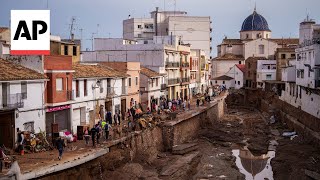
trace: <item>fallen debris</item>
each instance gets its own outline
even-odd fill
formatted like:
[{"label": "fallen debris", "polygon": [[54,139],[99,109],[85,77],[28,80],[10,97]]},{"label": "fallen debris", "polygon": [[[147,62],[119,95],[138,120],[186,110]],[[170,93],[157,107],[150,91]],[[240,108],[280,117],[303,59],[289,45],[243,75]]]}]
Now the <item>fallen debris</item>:
[{"label": "fallen debris", "polygon": [[183,155],[196,150],[198,149],[198,144],[196,143],[189,143],[185,144],[182,144],[174,146],[173,146],[172,150],[172,154],[181,155]]}]

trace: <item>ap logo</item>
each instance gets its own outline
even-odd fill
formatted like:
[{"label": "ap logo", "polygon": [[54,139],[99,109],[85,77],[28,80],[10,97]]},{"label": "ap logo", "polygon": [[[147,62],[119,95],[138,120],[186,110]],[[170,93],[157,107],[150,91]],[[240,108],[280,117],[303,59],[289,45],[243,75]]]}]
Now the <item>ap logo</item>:
[{"label": "ap logo", "polygon": [[10,55],[50,55],[50,10],[11,10],[11,48]]}]

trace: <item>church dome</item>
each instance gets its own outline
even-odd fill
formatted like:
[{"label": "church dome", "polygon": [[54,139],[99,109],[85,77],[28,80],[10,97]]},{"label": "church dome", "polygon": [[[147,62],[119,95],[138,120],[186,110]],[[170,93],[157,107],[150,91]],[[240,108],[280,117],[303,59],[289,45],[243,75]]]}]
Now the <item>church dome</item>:
[{"label": "church dome", "polygon": [[253,14],[252,14],[245,19],[242,25],[241,31],[270,31],[268,24],[265,18],[261,15],[256,12],[256,10],[254,10]]}]

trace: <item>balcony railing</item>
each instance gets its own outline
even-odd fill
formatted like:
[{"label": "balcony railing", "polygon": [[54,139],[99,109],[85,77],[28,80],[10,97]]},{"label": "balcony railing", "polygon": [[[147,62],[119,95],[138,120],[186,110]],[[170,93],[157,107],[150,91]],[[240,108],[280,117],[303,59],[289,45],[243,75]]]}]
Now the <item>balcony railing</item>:
[{"label": "balcony railing", "polygon": [[188,62],[181,62],[183,63],[179,63],[181,64],[181,68],[188,68],[190,66]]},{"label": "balcony railing", "polygon": [[24,107],[24,103],[22,99],[22,93],[18,93],[16,94],[10,94],[6,96],[5,95],[2,99],[2,105],[4,109],[11,109],[22,108]]},{"label": "balcony railing", "polygon": [[180,67],[180,63],[178,62],[166,62],[166,68],[179,68]]},{"label": "balcony railing", "polygon": [[70,101],[75,100],[74,94],[75,96],[75,91],[74,90],[70,90],[68,91],[67,92],[67,101]]},{"label": "balcony railing", "polygon": [[161,90],[166,90],[167,86],[167,84],[161,84]]},{"label": "balcony railing", "polygon": [[190,78],[188,77],[186,78],[181,78],[181,83],[189,83],[190,82]]},{"label": "balcony railing", "polygon": [[123,86],[122,89],[122,95],[127,95],[128,93],[128,87],[127,86]]},{"label": "balcony railing", "polygon": [[107,87],[107,97],[110,97],[115,95],[114,87]]},{"label": "balcony railing", "polygon": [[171,78],[173,79],[168,79],[168,85],[170,85],[179,84],[180,82],[180,78]]}]

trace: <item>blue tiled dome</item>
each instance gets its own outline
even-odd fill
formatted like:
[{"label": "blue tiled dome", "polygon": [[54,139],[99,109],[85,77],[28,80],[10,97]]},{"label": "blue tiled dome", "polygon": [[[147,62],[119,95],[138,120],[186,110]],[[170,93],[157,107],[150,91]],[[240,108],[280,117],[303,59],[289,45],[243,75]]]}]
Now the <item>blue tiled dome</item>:
[{"label": "blue tiled dome", "polygon": [[259,14],[255,11],[254,10],[253,14],[252,14],[245,19],[242,25],[241,31],[270,31],[268,24],[266,20],[263,16]]}]

